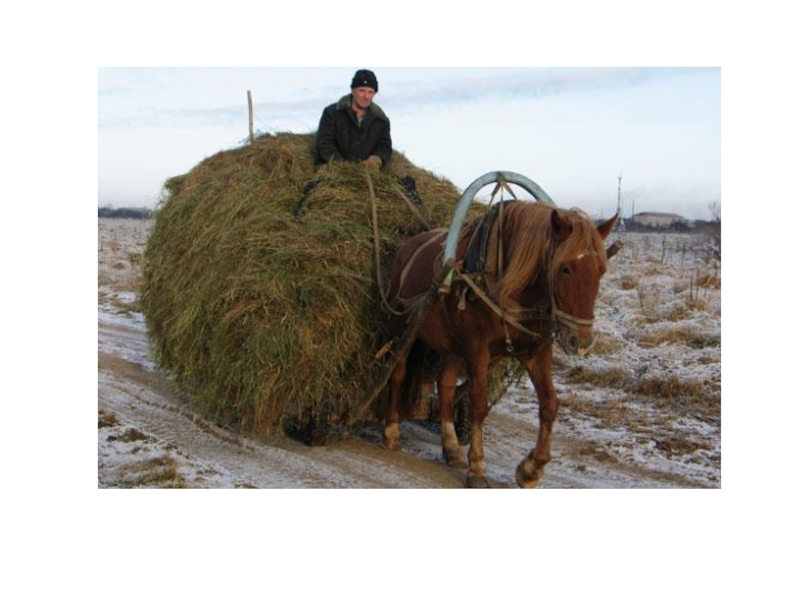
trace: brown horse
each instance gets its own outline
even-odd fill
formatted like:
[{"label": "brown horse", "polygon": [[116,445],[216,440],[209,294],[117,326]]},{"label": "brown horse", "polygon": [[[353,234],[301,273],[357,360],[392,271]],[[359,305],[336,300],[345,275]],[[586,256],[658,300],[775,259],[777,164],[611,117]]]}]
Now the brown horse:
[{"label": "brown horse", "polygon": [[[606,251],[603,241],[615,226],[616,216],[597,227],[580,211],[568,211],[533,202],[505,202],[491,224],[486,216],[466,224],[459,239],[452,287],[431,304],[417,338],[445,359],[437,380],[441,419],[443,456],[449,465],[468,466],[467,487],[487,487],[483,445],[483,423],[488,411],[487,380],[490,364],[504,358],[516,358],[526,369],[538,397],[540,426],[536,446],[516,468],[516,482],[522,487],[535,487],[550,459],[551,432],[559,404],[551,377],[553,338],[567,353],[582,355],[593,342],[592,327],[595,301],[606,266]],[[407,326],[407,317],[400,314],[429,291],[442,259],[442,248],[447,231],[439,229],[416,235],[399,248],[391,270],[390,295],[398,312],[390,318],[390,329],[399,336]],[[411,378],[412,359],[403,356],[392,373],[383,442],[388,449],[399,450],[400,403],[412,401],[404,382]],[[471,441],[466,464],[455,432],[453,402],[458,379],[464,374],[467,379],[471,424]],[[481,271],[468,272],[463,263],[469,248],[482,241],[485,252],[480,258]]]}]

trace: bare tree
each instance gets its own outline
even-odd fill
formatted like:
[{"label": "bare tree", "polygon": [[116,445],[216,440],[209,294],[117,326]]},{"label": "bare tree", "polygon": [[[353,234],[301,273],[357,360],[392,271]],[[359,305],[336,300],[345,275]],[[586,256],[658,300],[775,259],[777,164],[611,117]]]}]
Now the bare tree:
[{"label": "bare tree", "polygon": [[709,202],[708,208],[712,216],[712,221],[715,225],[712,235],[710,246],[711,256],[718,261],[721,260],[721,203],[715,199]]},{"label": "bare tree", "polygon": [[712,216],[713,221],[721,225],[721,204],[718,200],[713,200],[709,202],[708,208]]}]

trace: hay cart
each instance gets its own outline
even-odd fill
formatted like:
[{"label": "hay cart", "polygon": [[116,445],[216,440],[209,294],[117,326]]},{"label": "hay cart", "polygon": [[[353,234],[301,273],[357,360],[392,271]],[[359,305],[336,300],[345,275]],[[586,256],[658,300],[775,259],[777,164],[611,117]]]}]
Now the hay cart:
[{"label": "hay cart", "polygon": [[[431,302],[452,283],[457,240],[466,218],[480,214],[472,199],[485,185],[496,184],[495,192],[517,185],[542,202],[554,204],[539,186],[522,175],[498,170],[478,178],[462,193],[449,181],[417,166],[399,152],[392,159],[395,172],[378,172],[367,177],[361,164],[341,162],[321,171],[314,168],[314,134],[265,134],[246,145],[209,156],[186,173],[169,179],[145,250],[140,300],[156,362],[184,386],[194,411],[243,433],[268,434],[281,429],[312,445],[326,443],[331,425],[353,423],[361,417],[378,418],[378,398],[399,358],[412,347]],[[450,226],[443,260],[433,286],[411,318],[406,331],[378,361],[374,351],[387,340],[386,319],[373,269],[383,269],[404,241],[426,229]],[[414,208],[416,218],[409,219],[409,199],[405,197],[397,170],[413,178],[424,203]],[[295,210],[300,196],[304,198],[304,211]]]}]

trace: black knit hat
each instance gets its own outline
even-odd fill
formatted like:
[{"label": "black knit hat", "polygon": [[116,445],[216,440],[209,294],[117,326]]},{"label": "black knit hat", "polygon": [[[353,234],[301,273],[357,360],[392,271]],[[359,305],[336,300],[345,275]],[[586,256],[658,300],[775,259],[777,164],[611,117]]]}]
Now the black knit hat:
[{"label": "black knit hat", "polygon": [[356,71],[351,84],[351,88],[362,87],[369,87],[375,90],[376,94],[378,91],[378,82],[376,76],[372,71],[364,69]]}]

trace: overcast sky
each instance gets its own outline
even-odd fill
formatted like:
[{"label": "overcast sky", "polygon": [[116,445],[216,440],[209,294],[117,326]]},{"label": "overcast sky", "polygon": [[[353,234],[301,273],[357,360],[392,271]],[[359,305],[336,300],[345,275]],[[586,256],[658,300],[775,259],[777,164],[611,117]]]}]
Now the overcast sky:
[{"label": "overcast sky", "polygon": [[496,170],[516,171],[537,182],[561,207],[577,206],[595,215],[610,216],[616,210],[618,177],[622,176],[623,213],[650,211],[676,212],[690,218],[710,219],[709,202],[721,202],[721,72],[719,68],[469,68],[384,67],[358,63],[350,67],[310,68],[98,68],[98,205],[155,206],[165,179],[186,172],[208,155],[243,144],[248,135],[247,90],[253,93],[255,130],[263,132],[289,131],[303,133],[315,131],[323,107],[347,93],[355,69],[373,68],[380,84],[376,100],[391,118],[393,145],[414,163],[447,178],[462,190],[483,173]]}]

